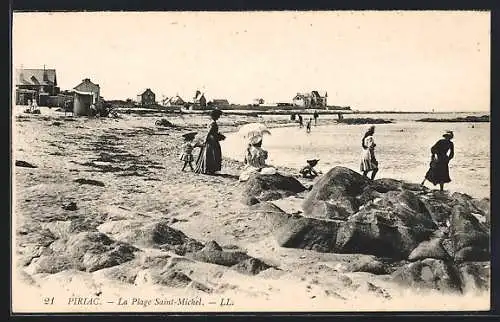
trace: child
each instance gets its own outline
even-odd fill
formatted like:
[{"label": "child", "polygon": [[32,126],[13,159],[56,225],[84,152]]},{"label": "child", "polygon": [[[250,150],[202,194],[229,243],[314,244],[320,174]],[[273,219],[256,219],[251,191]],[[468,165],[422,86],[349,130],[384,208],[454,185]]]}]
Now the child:
[{"label": "child", "polygon": [[182,152],[180,158],[181,161],[185,161],[181,171],[185,170],[186,165],[190,165],[191,171],[195,171],[194,170],[192,163],[194,160],[192,153],[195,146],[198,146],[192,143],[197,133],[195,132],[190,132],[183,135],[181,136],[184,138],[184,142],[181,148]]},{"label": "child", "polygon": [[309,133],[310,133],[311,129],[311,124],[312,120],[310,117],[306,125],[306,132]]},{"label": "child", "polygon": [[319,160],[320,159],[313,159],[311,160],[307,160],[308,165],[307,165],[299,171],[302,174],[303,178],[307,178],[312,179],[319,175],[319,171],[318,173],[314,168],[314,166],[316,166]]}]

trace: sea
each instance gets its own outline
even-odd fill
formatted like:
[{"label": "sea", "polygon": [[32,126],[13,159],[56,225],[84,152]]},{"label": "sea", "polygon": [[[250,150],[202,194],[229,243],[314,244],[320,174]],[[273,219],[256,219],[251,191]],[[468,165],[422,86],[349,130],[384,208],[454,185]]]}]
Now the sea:
[{"label": "sea", "polygon": [[[374,137],[376,144],[376,156],[379,162],[379,171],[376,178],[392,178],[417,183],[422,181],[428,168],[431,156],[430,149],[446,130],[452,130],[454,134],[455,157],[450,163],[450,175],[452,182],[445,185],[445,191],[466,193],[477,198],[490,198],[490,123],[437,123],[417,122],[416,120],[424,118],[449,118],[488,115],[488,112],[478,113],[458,113],[366,114],[345,115],[344,118],[377,118],[393,120],[392,124],[377,124]],[[325,122],[326,118],[336,118],[336,115],[320,115],[317,126],[313,126],[310,133],[306,133],[306,129],[297,126],[274,128],[270,130],[272,134],[264,136],[263,147],[269,153],[268,164],[298,169],[306,165],[306,160],[314,158],[321,159],[316,167],[324,173],[336,166],[345,166],[360,173],[361,139],[369,125],[350,125]],[[222,143],[223,155],[234,159],[243,160],[246,142],[238,133],[229,133]],[[262,122],[272,119],[290,119],[287,115],[262,116]],[[440,188],[426,181],[427,187],[436,189]]]}]

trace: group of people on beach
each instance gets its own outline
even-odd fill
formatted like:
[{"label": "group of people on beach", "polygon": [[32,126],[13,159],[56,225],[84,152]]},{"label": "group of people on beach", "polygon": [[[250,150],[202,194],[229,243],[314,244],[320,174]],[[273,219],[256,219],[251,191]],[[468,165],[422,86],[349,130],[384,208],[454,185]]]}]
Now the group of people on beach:
[{"label": "group of people on beach", "polygon": [[[309,119],[306,123],[306,132],[309,133],[311,132],[311,128],[313,119],[314,119],[314,123],[315,127],[317,124],[317,120],[319,116],[318,112],[316,111],[314,111],[313,116],[314,117],[310,118]],[[298,120],[299,128],[301,128],[304,126],[303,119],[302,115],[293,113],[291,115],[291,120],[294,121],[297,119]]]},{"label": "group of people on beach", "polygon": [[[225,136],[219,132],[217,121],[222,116],[222,111],[215,109],[210,112],[211,122],[208,127],[208,134],[203,142],[194,142],[197,132],[190,132],[183,135],[184,141],[180,158],[184,163],[182,171],[189,165],[190,169],[196,173],[213,175],[221,170],[222,160],[222,155],[220,141],[224,140]],[[435,185],[439,184],[441,192],[445,183],[451,182],[449,174],[449,162],[454,156],[454,145],[452,140],[454,136],[452,131],[446,131],[441,139],[436,142],[431,148],[431,160],[429,168],[421,184],[424,185],[426,180]],[[245,181],[252,173],[257,172],[264,174],[271,174],[276,173],[276,169],[266,164],[268,152],[262,148],[262,136],[257,135],[250,138],[244,157],[245,168],[240,176],[240,181]],[[362,151],[361,155],[360,170],[366,178],[370,173],[370,179],[374,180],[379,170],[379,163],[375,155],[376,144],[374,138],[375,126],[371,125],[363,136],[361,142]],[[299,171],[304,178],[315,178],[320,172],[314,169],[319,159],[307,160],[307,165]],[[200,147],[201,149],[196,160],[197,165],[193,166],[194,158],[192,153],[195,147]],[[299,114],[299,124],[301,118]]]}]

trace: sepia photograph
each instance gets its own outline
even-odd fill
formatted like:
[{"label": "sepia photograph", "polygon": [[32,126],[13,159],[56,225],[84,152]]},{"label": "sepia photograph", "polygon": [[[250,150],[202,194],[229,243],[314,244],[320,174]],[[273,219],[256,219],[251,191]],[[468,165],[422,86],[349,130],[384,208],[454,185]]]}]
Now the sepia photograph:
[{"label": "sepia photograph", "polygon": [[163,313],[471,311],[491,310],[490,198],[490,11],[294,11],[16,12],[12,14],[11,153],[11,313],[159,312]]}]

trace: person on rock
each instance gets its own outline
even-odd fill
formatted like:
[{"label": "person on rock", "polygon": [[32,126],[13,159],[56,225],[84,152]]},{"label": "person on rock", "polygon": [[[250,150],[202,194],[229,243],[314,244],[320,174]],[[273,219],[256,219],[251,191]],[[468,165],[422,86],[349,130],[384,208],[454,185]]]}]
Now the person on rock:
[{"label": "person on rock", "polygon": [[301,169],[299,173],[301,174],[303,178],[312,179],[313,179],[319,175],[321,173],[317,171],[314,168],[317,164],[319,160],[320,159],[310,159],[312,160],[307,160],[307,165]]},{"label": "person on rock", "polygon": [[376,145],[373,136],[375,132],[375,126],[371,125],[368,129],[364,135],[362,141],[362,151],[360,169],[365,177],[368,177],[368,173],[371,172],[371,178],[373,181],[378,171],[378,162],[375,157],[375,149]]},{"label": "person on rock", "polygon": [[262,136],[257,135],[250,138],[248,146],[245,152],[245,156],[244,160],[245,168],[241,173],[239,177],[239,181],[247,181],[251,174],[255,173],[268,174],[276,174],[276,169],[266,164],[266,161],[268,157],[268,152],[262,148]]},{"label": "person on rock", "polygon": [[439,184],[440,188],[440,191],[443,191],[445,182],[446,183],[452,182],[449,175],[449,163],[454,157],[454,145],[452,141],[454,135],[452,131],[446,131],[443,135],[443,139],[438,140],[431,148],[431,160],[429,168],[421,185],[424,185],[426,179],[434,185]]}]

